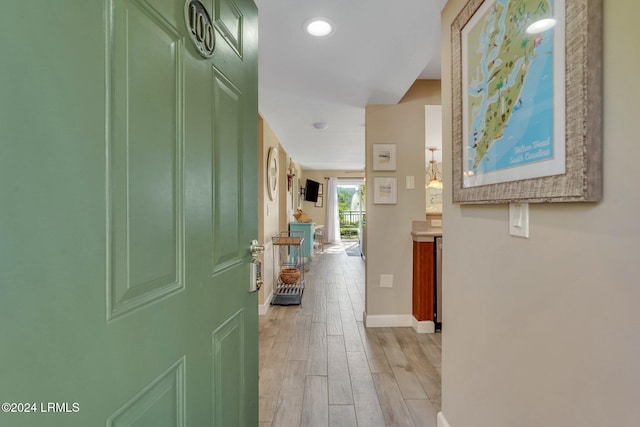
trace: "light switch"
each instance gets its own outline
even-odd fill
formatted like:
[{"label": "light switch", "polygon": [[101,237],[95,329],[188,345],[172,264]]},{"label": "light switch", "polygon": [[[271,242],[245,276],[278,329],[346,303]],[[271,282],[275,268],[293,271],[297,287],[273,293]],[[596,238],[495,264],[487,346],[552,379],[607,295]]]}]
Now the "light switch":
[{"label": "light switch", "polygon": [[415,177],[413,176],[406,176],[406,189],[415,189]]},{"label": "light switch", "polygon": [[528,203],[511,203],[509,206],[509,234],[513,236],[529,238],[529,210]]}]

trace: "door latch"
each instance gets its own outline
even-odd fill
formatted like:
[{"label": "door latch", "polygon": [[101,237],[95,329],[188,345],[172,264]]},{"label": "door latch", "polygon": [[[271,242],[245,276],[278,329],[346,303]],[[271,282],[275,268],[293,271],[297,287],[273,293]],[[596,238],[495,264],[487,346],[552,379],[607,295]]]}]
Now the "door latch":
[{"label": "door latch", "polygon": [[258,244],[257,240],[253,240],[250,247],[250,250],[253,258],[250,263],[250,279],[249,292],[255,292],[259,290],[263,284],[262,269],[262,262],[258,258],[258,256],[264,253],[264,246]]}]

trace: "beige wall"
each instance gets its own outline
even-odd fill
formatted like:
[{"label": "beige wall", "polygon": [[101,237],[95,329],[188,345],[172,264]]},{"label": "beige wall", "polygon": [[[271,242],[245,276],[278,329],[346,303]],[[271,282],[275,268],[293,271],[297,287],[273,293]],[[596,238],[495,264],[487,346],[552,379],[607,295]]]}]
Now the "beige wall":
[{"label": "beige wall", "polygon": [[640,424],[640,274],[638,270],[640,250],[639,194],[640,124],[637,118],[637,104],[640,94],[637,78],[640,62],[638,51],[640,3],[632,0],[604,1],[604,200],[595,204],[543,204],[530,206],[530,239],[509,237],[507,233],[508,208],[504,205],[488,206],[461,206],[451,204],[451,146],[450,25],[466,0],[450,0],[443,10],[443,126],[445,178],[444,213],[444,320],[442,370],[442,410],[451,427],[632,427]]},{"label": "beige wall", "polygon": [[324,225],[326,214],[326,193],[328,180],[323,179],[327,176],[328,171],[316,170],[304,170],[305,177],[299,182],[303,189],[307,178],[323,184],[323,200],[322,207],[315,207],[314,202],[305,201],[301,196],[301,208],[313,221],[317,226]]},{"label": "beige wall", "polygon": [[[289,190],[287,186],[287,173],[290,163],[290,159],[267,121],[260,117],[259,122],[259,177],[258,184],[261,191],[258,192],[261,215],[259,219],[259,227],[260,243],[265,246],[265,253],[263,257],[263,273],[264,283],[263,287],[259,292],[258,301],[262,306],[273,291],[273,257],[272,236],[280,231],[287,230],[288,224],[293,218],[295,199],[291,197],[294,186]],[[273,147],[277,148],[279,155],[279,182],[277,196],[272,202],[269,197],[266,182],[266,163],[269,151]],[[297,170],[296,181],[301,173],[301,166],[293,161],[294,168]]]},{"label": "beige wall", "polygon": [[[393,315],[412,315],[412,242],[410,234],[412,220],[425,220],[425,104],[440,104],[440,81],[417,80],[398,105],[371,105],[366,108],[366,176],[367,191],[366,206],[367,215],[366,264],[366,316]],[[373,205],[373,183],[376,176],[397,177],[398,185],[398,203],[394,205]],[[372,170],[372,144],[396,144],[397,160],[397,170],[393,172],[376,172]],[[380,274],[393,274],[394,283],[392,288],[380,288],[379,283]],[[405,176],[415,176],[415,189],[405,189]]]}]

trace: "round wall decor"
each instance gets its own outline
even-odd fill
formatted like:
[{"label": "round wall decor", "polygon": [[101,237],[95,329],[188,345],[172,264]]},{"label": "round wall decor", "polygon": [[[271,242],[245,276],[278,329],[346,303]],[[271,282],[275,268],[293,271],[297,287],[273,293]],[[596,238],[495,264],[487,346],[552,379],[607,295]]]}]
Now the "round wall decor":
[{"label": "round wall decor", "polygon": [[278,190],[279,165],[278,156],[278,151],[276,147],[272,147],[269,151],[266,168],[267,174],[266,181],[270,200],[275,200],[277,196]]}]

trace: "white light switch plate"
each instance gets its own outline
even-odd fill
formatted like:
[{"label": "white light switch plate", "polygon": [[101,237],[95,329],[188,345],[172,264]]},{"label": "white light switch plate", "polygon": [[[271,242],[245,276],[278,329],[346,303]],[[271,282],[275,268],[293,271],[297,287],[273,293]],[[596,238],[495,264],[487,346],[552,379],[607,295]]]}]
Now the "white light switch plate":
[{"label": "white light switch plate", "polygon": [[513,236],[520,237],[529,238],[529,208],[528,203],[511,203],[509,206],[509,234]]},{"label": "white light switch plate", "polygon": [[413,176],[406,176],[406,189],[415,189],[415,177]]}]

